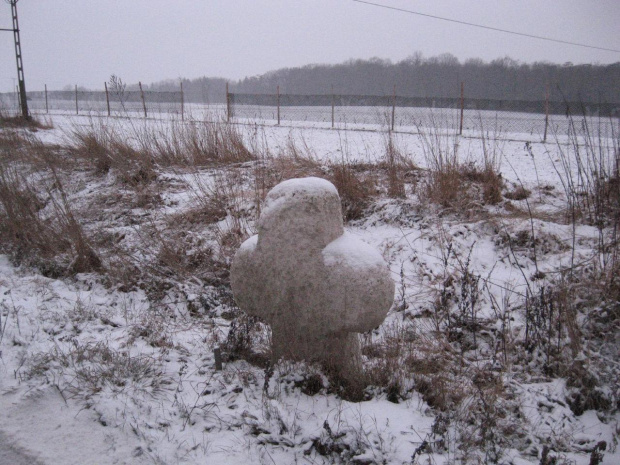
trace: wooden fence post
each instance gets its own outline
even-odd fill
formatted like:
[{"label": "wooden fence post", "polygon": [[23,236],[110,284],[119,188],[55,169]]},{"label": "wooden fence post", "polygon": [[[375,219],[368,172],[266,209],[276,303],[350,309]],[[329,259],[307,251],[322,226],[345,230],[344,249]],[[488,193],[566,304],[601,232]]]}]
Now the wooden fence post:
[{"label": "wooden fence post", "polygon": [[548,83],[546,87],[545,98],[545,122],[544,133],[543,142],[547,141],[548,126],[549,118],[549,88]]},{"label": "wooden fence post", "polygon": [[75,99],[76,111],[76,115],[79,114],[78,99],[78,87],[79,86],[75,85]]},{"label": "wooden fence post", "polygon": [[142,86],[141,81],[139,81],[139,86],[144,113],[144,117],[147,118],[147,108],[146,106],[144,94]]},{"label": "wooden fence post", "polygon": [[464,108],[464,82],[461,82],[461,88],[460,109],[460,120],[459,135],[462,135],[463,131]]},{"label": "wooden fence post", "polygon": [[392,102],[392,106],[391,125],[391,131],[394,131],[395,123],[395,113],[396,99],[395,84],[393,88]]},{"label": "wooden fence post", "polygon": [[109,94],[107,83],[108,82],[104,82],[105,92],[107,108],[107,114],[109,118],[111,115],[110,107]]},{"label": "wooden fence post", "polygon": [[335,114],[335,101],[334,88],[332,84],[331,90],[332,90],[331,109],[331,125],[332,129],[334,128]]},{"label": "wooden fence post", "polygon": [[48,85],[44,84],[45,93],[45,97],[46,113],[47,115],[49,112],[48,101],[48,97],[47,86]]},{"label": "wooden fence post", "polygon": [[183,84],[181,80],[180,82],[181,101],[181,116],[183,122],[184,120],[184,97]]},{"label": "wooden fence post", "polygon": [[279,127],[280,123],[280,88],[278,84],[277,89],[277,124]]},{"label": "wooden fence post", "polygon": [[231,113],[230,108],[230,102],[229,85],[227,81],[226,86],[226,114],[227,122],[230,122]]}]

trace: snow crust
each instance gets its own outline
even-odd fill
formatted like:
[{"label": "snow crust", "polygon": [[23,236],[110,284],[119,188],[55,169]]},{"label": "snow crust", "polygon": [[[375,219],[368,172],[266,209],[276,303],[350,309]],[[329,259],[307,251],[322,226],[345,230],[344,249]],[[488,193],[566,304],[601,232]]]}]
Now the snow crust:
[{"label": "snow crust", "polygon": [[243,253],[252,251],[256,248],[258,241],[258,236],[257,234],[250,237],[243,242],[239,248],[239,251]]},{"label": "snow crust", "polygon": [[330,266],[335,266],[341,264],[353,269],[364,270],[371,268],[385,266],[385,261],[376,248],[371,246],[347,231],[343,235],[329,244],[323,249],[322,253],[325,265]]},{"label": "snow crust", "polygon": [[[125,292],[107,288],[93,277],[84,274],[68,280],[45,278],[33,270],[14,267],[6,256],[0,255],[0,311],[3,336],[0,345],[0,434],[14,446],[42,464],[174,464],[305,463],[304,447],[325,434],[324,421],[353,444],[356,438],[367,438],[370,445],[358,458],[396,464],[410,463],[412,452],[425,440],[433,441],[435,415],[418,393],[398,405],[388,401],[383,393],[368,402],[349,403],[332,394],[305,395],[293,385],[302,378],[298,366],[279,367],[265,388],[265,371],[242,361],[227,363],[222,373],[214,370],[212,348],[225,340],[231,323],[217,313],[228,308],[214,307],[214,317],[191,318],[189,304],[197,308],[206,288],[203,282],[187,286],[185,294],[167,294],[160,306],[151,306],[144,291]],[[392,312],[383,326],[390,329],[409,317],[414,322],[433,302],[432,287],[444,281],[446,271],[459,270],[462,264],[442,255],[448,246],[461,257],[471,256],[470,269],[484,281],[485,299],[508,303],[514,319],[510,321],[514,337],[523,329],[524,317],[517,304],[536,268],[528,245],[510,252],[501,242],[502,234],[516,235],[533,227],[528,218],[500,218],[498,227],[481,221],[459,223],[448,218],[425,217],[411,202],[379,201],[365,220],[349,226],[346,235],[330,243],[322,254],[326,264],[344,260],[351,267],[368,266],[386,258],[407,308]],[[527,435],[570,445],[582,444],[583,452],[562,453],[568,463],[589,464],[587,448],[604,439],[610,448],[617,438],[618,413],[602,419],[593,410],[576,417],[565,404],[566,380],[520,382],[517,374],[511,374],[501,381],[511,386],[526,418]],[[106,387],[86,401],[62,393],[62,371],[52,370],[34,378],[27,374],[45,354],[62,353],[97,344],[108,346],[117,354],[152,358],[167,383],[157,393],[128,382],[127,386]],[[531,207],[540,213],[562,206],[562,188],[554,168],[560,162],[553,154],[554,143],[532,142],[532,156],[525,150],[521,134],[501,143],[503,178],[532,190]],[[320,160],[378,161],[383,155],[383,134],[376,132],[348,132],[346,148],[341,141],[342,134],[325,128],[267,127],[264,136],[271,148],[284,147],[289,137],[309,139]],[[573,243],[571,225],[533,219],[538,236],[539,269],[544,272],[590,259],[599,238],[596,227],[577,226],[574,257],[565,248]],[[170,334],[171,346],[155,346],[131,334],[164,310],[174,315],[175,326],[163,332]],[[48,143],[62,143],[74,124],[89,125],[89,117],[52,116],[54,130],[37,132]],[[181,212],[190,206],[191,196],[180,188],[162,192],[164,214]],[[416,135],[394,133],[395,140],[419,167],[428,167]],[[77,181],[71,188],[72,199],[88,199],[87,192],[111,188],[106,181]],[[539,457],[508,448],[501,462],[522,465],[539,463]],[[459,137],[460,150],[476,161],[483,159],[479,140]],[[447,463],[456,460],[452,452],[425,454],[418,462]],[[607,449],[603,465],[620,464],[620,451]],[[166,173],[165,179],[181,184],[191,182],[191,177],[181,173]],[[479,311],[478,318],[493,318],[495,310],[485,300]],[[118,225],[114,233],[132,235],[138,226]],[[257,247],[257,236],[250,237],[240,248],[247,251]],[[136,124],[155,129],[162,121],[151,120]],[[312,192],[325,188],[323,180],[312,182]],[[365,243],[380,249],[383,254],[367,251]],[[537,187],[550,185],[549,194],[541,193]],[[317,463],[330,463],[317,456],[310,457]],[[114,120],[122,128],[128,121]],[[265,208],[278,208],[275,200]]]},{"label": "snow crust", "polygon": [[296,178],[284,181],[275,186],[269,193],[264,204],[261,214],[267,218],[274,215],[274,213],[286,205],[291,209],[295,204],[297,199],[301,200],[316,197],[321,197],[327,193],[337,196],[339,195],[334,185],[325,179],[314,177],[307,177],[302,179]]}]

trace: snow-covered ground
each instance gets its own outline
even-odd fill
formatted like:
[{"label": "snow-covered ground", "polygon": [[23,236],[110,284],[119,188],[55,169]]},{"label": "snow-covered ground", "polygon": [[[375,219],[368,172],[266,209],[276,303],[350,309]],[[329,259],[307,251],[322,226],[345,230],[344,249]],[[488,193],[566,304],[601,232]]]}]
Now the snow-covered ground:
[{"label": "snow-covered ground", "polygon": [[[354,166],[377,191],[361,216],[346,223],[348,232],[383,251],[396,283],[395,305],[380,328],[361,336],[365,367],[386,381],[365,388],[361,402],[345,394],[318,367],[284,361],[272,366],[242,355],[226,359],[222,372],[215,369],[214,348],[231,346],[230,334],[249,334],[254,354],[269,344],[266,326],[248,321],[236,310],[226,283],[226,267],[238,241],[228,242],[231,233],[251,234],[257,210],[253,197],[258,171],[255,161],[222,167],[155,167],[157,178],[140,193],[120,183],[113,172],[98,176],[86,167],[62,165],[60,174],[72,209],[103,260],[105,271],[60,277],[18,264],[7,255],[0,256],[0,459],[16,454],[43,464],[355,463],[359,464],[538,463],[619,464],[617,444],[620,429],[617,405],[575,413],[567,400],[575,392],[574,377],[543,369],[544,362],[522,348],[526,330],[526,299],[538,298],[576,264],[604,260],[598,246],[608,233],[588,224],[566,221],[566,157],[571,147],[569,138],[560,133],[549,142],[469,138],[430,132],[426,134],[394,133],[391,141],[410,166],[404,175],[406,198],[388,198],[378,164],[385,161],[388,135],[380,131],[346,131],[341,128],[257,126],[249,121],[237,126],[248,148],[277,158],[295,146],[313,161],[313,168],[328,175],[336,165]],[[501,172],[504,196],[521,188],[532,192],[528,199],[504,198],[497,204],[482,204],[474,197],[461,212],[432,204],[424,186],[433,162],[432,148],[457,153],[460,164],[482,166],[485,158]],[[618,319],[610,321],[611,336],[598,343],[583,342],[572,356],[567,329],[559,329],[559,360],[571,357],[596,373],[603,398],[619,401]],[[72,131],[92,129],[103,123],[130,138],[145,127],[162,135],[181,122],[55,115],[46,117],[53,129],[38,130],[34,135],[49,147],[70,145]],[[224,215],[208,223],[193,219],[200,195],[212,194],[219,187],[229,190]],[[48,178],[30,167],[22,167],[24,176],[40,186],[42,196],[53,194]],[[585,329],[592,318],[584,309],[573,320]],[[604,440],[603,461],[592,463],[593,450]],[[606,150],[618,150],[613,140],[596,141]],[[577,177],[578,169],[573,160],[567,170]],[[554,461],[543,462],[545,445]]]}]

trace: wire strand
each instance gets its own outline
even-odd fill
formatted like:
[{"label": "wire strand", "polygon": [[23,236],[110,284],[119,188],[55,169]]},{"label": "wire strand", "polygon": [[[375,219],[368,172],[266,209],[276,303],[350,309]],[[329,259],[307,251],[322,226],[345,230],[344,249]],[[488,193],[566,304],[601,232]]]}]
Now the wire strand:
[{"label": "wire strand", "polygon": [[515,35],[519,36],[548,41],[569,45],[582,47],[617,53],[620,53],[620,50],[574,42],[542,36],[508,30],[484,25],[462,21],[414,11],[406,9],[380,4],[364,0],[352,0],[352,1],[373,6],[396,11],[403,12],[424,17],[440,20],[483,29]]}]

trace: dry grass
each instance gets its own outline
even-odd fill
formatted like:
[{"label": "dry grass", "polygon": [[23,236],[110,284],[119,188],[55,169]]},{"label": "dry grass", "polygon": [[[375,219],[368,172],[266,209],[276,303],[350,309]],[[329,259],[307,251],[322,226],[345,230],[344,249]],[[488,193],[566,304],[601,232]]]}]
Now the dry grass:
[{"label": "dry grass", "polygon": [[50,126],[41,122],[36,118],[33,117],[27,118],[21,115],[14,116],[10,116],[0,110],[0,129],[6,128],[13,129],[21,128],[28,129],[32,131],[35,131],[39,129],[49,129]]},{"label": "dry grass", "polygon": [[504,193],[504,197],[508,199],[517,201],[524,200],[530,197],[531,191],[519,185],[512,190]]},{"label": "dry grass", "polygon": [[444,208],[460,211],[468,211],[477,206],[485,204],[495,205],[502,200],[503,179],[499,173],[501,147],[497,147],[497,140],[490,142],[485,138],[481,140],[483,156],[483,161],[481,165],[463,162],[459,153],[459,140],[458,136],[440,132],[437,128],[429,130],[421,130],[420,134],[423,152],[429,172],[426,182],[426,193],[429,199]]},{"label": "dry grass", "polygon": [[396,198],[402,198],[406,197],[405,186],[403,178],[403,170],[407,164],[404,156],[394,140],[391,132],[389,132],[387,136],[387,140],[385,144],[385,155],[387,170],[387,179],[388,187],[387,192],[389,197]]},{"label": "dry grass", "polygon": [[344,164],[332,166],[332,174],[329,179],[336,187],[340,196],[343,210],[344,220],[349,221],[362,218],[365,210],[369,204],[372,197],[376,192],[373,176],[358,174],[351,166]]},{"label": "dry grass", "polygon": [[[599,395],[601,382],[594,378],[600,367],[571,364],[587,346],[583,331],[611,338],[620,321],[617,303],[620,298],[618,247],[614,237],[601,244],[607,261],[563,281],[541,281],[521,303],[497,302],[491,292],[482,296],[482,281],[469,268],[468,260],[462,260],[460,269],[448,271],[433,284],[436,299],[423,316],[405,312],[363,339],[364,366],[354,378],[342,379],[330,372],[330,389],[316,371],[298,386],[310,395],[330,390],[345,398],[358,401],[378,393],[394,403],[408,399],[415,389],[438,415],[435,448],[457,431],[463,460],[482,450],[484,463],[496,462],[518,434],[510,420],[521,415],[503,376],[525,359],[524,375],[566,375],[575,411],[591,408],[604,409],[617,400]],[[139,219],[131,241],[110,244],[105,264],[110,281],[126,285],[121,290],[142,286],[151,302],[161,302],[191,281],[201,287],[218,286],[228,291],[228,271],[233,254],[251,231],[267,192],[281,180],[309,175],[327,178],[338,187],[347,221],[364,217],[367,207],[380,192],[398,198],[405,196],[404,174],[412,168],[391,136],[386,139],[385,161],[378,165],[355,165],[343,157],[342,163],[322,164],[306,143],[292,138],[276,155],[254,147],[248,150],[236,128],[228,125],[176,125],[173,132],[148,129],[132,130],[132,137],[108,125],[75,128],[71,135],[71,155],[85,161],[97,177],[111,172],[124,184],[140,189],[153,183],[161,167],[182,167],[192,202],[179,214],[161,217],[154,206]],[[31,254],[65,272],[102,270],[102,263],[81,226],[63,186],[63,173],[42,150],[16,133],[2,131],[3,162],[0,166],[0,235],[17,258]],[[425,192],[433,202],[452,209],[499,203],[503,186],[492,147],[482,166],[463,164],[459,158],[458,139],[434,132],[421,135],[429,169]],[[30,371],[56,371],[65,381],[64,392],[93,394],[105,389],[124,391],[126,385],[160,389],[150,381],[162,376],[154,359],[135,358],[106,346],[83,345],[38,359]],[[262,366],[268,358],[269,330],[264,324],[238,313],[231,302],[233,320],[224,348],[231,359],[244,358]],[[590,213],[578,217],[603,219],[606,226],[617,220],[617,160],[615,170],[591,186]],[[141,338],[154,347],[170,347],[172,343],[166,324],[175,317],[161,314],[159,318],[144,317],[131,334],[131,341]],[[6,158],[17,149],[24,152],[18,162],[43,170],[36,177]],[[517,310],[523,313],[527,326],[524,339],[510,328]],[[484,321],[477,316],[482,301],[491,306],[496,318]],[[569,190],[572,208],[586,209],[585,200]],[[512,240],[516,253],[521,239],[525,251],[534,237],[525,235]],[[505,197],[527,198],[529,191],[516,189]],[[456,257],[453,248],[446,244],[445,257]],[[188,305],[188,313],[197,318],[202,314]],[[578,184],[575,178],[564,180],[569,187]]]},{"label": "dry grass", "polygon": [[2,131],[0,141],[0,204],[3,208],[0,212],[0,231],[3,241],[3,248],[12,255],[15,260],[32,264],[39,267],[46,274],[56,275],[97,270],[101,268],[101,262],[92,247],[80,223],[76,218],[70,205],[59,170],[65,165],[66,161],[57,147],[47,147],[29,132]]},{"label": "dry grass", "polygon": [[126,351],[115,350],[102,341],[96,344],[75,342],[71,347],[64,349],[58,347],[51,353],[34,355],[25,374],[27,378],[47,373],[65,397],[87,400],[104,390],[108,389],[117,395],[123,392],[133,395],[140,393],[150,396],[156,396],[163,392],[170,382],[168,378],[163,372],[159,362],[153,358],[144,355],[132,356]]},{"label": "dry grass", "polygon": [[255,155],[246,147],[242,135],[236,126],[221,122],[182,123],[176,121],[154,128],[145,126],[137,131],[136,137],[140,151],[147,153],[161,166],[208,166],[241,163],[256,160]]},{"label": "dry grass", "polygon": [[464,176],[465,180],[480,186],[482,190],[482,201],[486,204],[495,205],[502,201],[502,194],[503,180],[498,171],[487,165],[481,169],[474,165],[467,165],[462,167],[462,175]]},{"label": "dry grass", "polygon": [[[559,166],[555,167],[564,188],[568,203],[573,218],[583,217],[585,221],[600,228],[610,225],[618,227],[620,219],[620,134],[612,133],[611,138],[606,137],[601,133],[600,128],[592,127],[585,118],[582,123],[571,115],[569,119],[571,127],[568,144],[556,143],[559,157]],[[581,126],[581,130],[577,130],[577,126]]]},{"label": "dry grass", "polygon": [[[30,178],[23,174],[21,170],[10,164],[0,164],[0,204],[2,208],[0,215],[0,230],[4,245],[17,261],[31,261],[49,274],[64,274],[68,272],[77,273],[101,269],[101,262],[91,246],[80,223],[75,218],[61,180],[52,161],[48,158],[48,177]],[[47,197],[41,198],[37,184],[47,184]],[[71,261],[62,265],[53,262],[62,255]]]},{"label": "dry grass", "polygon": [[81,126],[75,125],[67,135],[70,151],[73,156],[84,161],[93,168],[96,174],[104,175],[112,170],[121,182],[135,186],[149,182],[155,178],[154,165],[154,160],[150,153],[137,149],[123,129],[117,127],[102,120],[91,120],[90,126]]},{"label": "dry grass", "polygon": [[87,126],[74,126],[67,136],[72,155],[89,163],[94,169],[96,173],[105,174],[111,171],[124,183],[135,186],[147,184],[155,179],[156,167],[178,167],[217,166],[248,162],[256,158],[245,146],[242,135],[235,126],[224,123],[183,123],[174,121],[170,125],[150,126],[118,126],[105,120],[93,121]]}]

